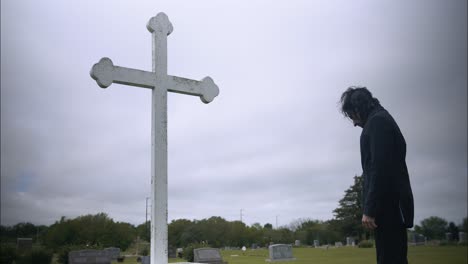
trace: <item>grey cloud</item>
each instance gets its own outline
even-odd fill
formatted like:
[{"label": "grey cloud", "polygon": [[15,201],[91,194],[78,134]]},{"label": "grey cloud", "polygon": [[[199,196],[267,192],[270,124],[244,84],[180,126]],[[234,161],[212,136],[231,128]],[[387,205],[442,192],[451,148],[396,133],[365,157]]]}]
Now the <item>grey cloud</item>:
[{"label": "grey cloud", "polygon": [[89,76],[90,67],[102,57],[110,57],[116,65],[151,70],[151,36],[145,27],[148,19],[161,10],[168,14],[176,30],[168,38],[168,70],[170,74],[195,79],[211,76],[220,87],[220,96],[207,106],[195,97],[169,94],[169,218],[199,218],[218,215],[234,221],[238,219],[242,207],[246,223],[273,223],[278,214],[281,226],[297,218],[330,219],[339,199],[352,183],[354,175],[361,173],[359,154],[359,131],[338,112],[337,101],[348,85],[367,85],[393,115],[405,135],[408,146],[408,161],[416,202],[416,221],[435,214],[456,222],[466,217],[467,123],[466,3],[455,1],[391,1],[319,2],[301,1],[272,3],[268,1],[232,2],[205,1],[200,3],[176,1],[143,1],[131,8],[124,1],[75,1],[64,3],[53,1],[2,1],[1,155],[1,224],[13,224],[20,221],[50,224],[64,214],[69,217],[104,211],[117,220],[138,224],[144,222],[145,198],[150,196],[150,90],[112,84],[108,89],[100,89]]}]

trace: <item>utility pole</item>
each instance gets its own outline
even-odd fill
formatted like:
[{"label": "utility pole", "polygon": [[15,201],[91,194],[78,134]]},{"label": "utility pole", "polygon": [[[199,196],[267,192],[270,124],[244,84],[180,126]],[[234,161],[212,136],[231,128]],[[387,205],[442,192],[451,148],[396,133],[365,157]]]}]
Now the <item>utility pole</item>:
[{"label": "utility pole", "polygon": [[278,215],[276,215],[276,229],[278,229]]},{"label": "utility pole", "polygon": [[240,209],[240,220],[242,223],[243,219],[243,212],[242,214],[243,209]]}]

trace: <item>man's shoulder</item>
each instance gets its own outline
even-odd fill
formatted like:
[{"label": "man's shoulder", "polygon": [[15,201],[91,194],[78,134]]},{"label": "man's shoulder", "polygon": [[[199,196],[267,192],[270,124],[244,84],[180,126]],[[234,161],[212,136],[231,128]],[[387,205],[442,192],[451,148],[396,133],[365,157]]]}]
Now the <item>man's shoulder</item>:
[{"label": "man's shoulder", "polygon": [[369,117],[363,130],[364,134],[365,134],[369,131],[380,130],[384,129],[385,130],[392,130],[396,125],[396,124],[393,118],[387,110],[382,107],[372,113]]},{"label": "man's shoulder", "polygon": [[374,130],[378,126],[377,130],[382,130],[382,129],[391,133],[401,133],[399,127],[397,123],[394,119],[393,117],[386,109],[382,108],[382,109],[376,112],[373,116],[369,118],[368,123],[369,127],[375,128],[370,130]]},{"label": "man's shoulder", "polygon": [[388,123],[386,122],[394,123],[394,120],[390,113],[387,110],[382,107],[381,107],[370,116],[369,117],[369,122],[380,123]]}]

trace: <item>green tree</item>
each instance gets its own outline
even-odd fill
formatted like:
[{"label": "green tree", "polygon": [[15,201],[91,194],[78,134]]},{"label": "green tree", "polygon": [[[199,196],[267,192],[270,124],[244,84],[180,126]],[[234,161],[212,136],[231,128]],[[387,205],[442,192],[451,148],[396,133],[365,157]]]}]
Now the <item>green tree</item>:
[{"label": "green tree", "polygon": [[16,238],[32,238],[36,243],[39,236],[43,233],[45,226],[35,226],[34,224],[27,222],[23,222],[17,224],[13,226],[0,226],[0,240],[2,243],[9,242],[16,242]]},{"label": "green tree", "polygon": [[255,223],[250,227],[248,229],[248,241],[252,244],[254,243],[258,245],[263,245],[267,242],[265,241],[264,240],[264,230],[261,224],[259,223]]},{"label": "green tree", "polygon": [[459,228],[452,222],[450,222],[448,226],[446,231],[451,234],[451,236],[452,240],[457,241],[458,241],[459,237]]},{"label": "green tree", "polygon": [[242,222],[238,221],[234,221],[229,224],[226,234],[226,244],[230,246],[235,246],[239,247],[246,246],[248,241],[246,234],[247,226]]},{"label": "green tree", "polygon": [[19,237],[29,237],[33,238],[36,237],[37,231],[37,229],[35,225],[31,223],[27,222],[28,223],[19,223],[13,226],[13,231],[14,231],[16,236]]},{"label": "green tree", "polygon": [[112,232],[110,238],[111,236],[112,241],[108,241],[107,245],[104,246],[111,246],[118,247],[122,250],[126,250],[132,243],[135,239],[137,235],[137,234],[136,230],[134,226],[128,223],[122,222],[118,222],[113,224]]},{"label": "green tree", "polygon": [[333,228],[333,226],[329,221],[325,222],[317,220],[309,220],[304,222],[297,228],[296,233],[301,235],[302,239],[298,238],[299,239],[307,244],[312,245],[314,240],[319,240],[321,244],[331,244],[337,241],[341,241],[342,239],[339,232]]},{"label": "green tree", "polygon": [[463,221],[460,227],[459,226],[460,231],[468,233],[468,218],[465,217],[463,220]]},{"label": "green tree", "polygon": [[203,240],[201,231],[197,226],[197,221],[193,221],[192,223],[188,225],[184,228],[182,233],[180,236],[180,245],[185,247],[186,246],[190,244],[198,243]]},{"label": "green tree", "polygon": [[419,225],[414,225],[414,232],[420,234],[424,233],[423,232],[422,227]]},{"label": "green tree", "polygon": [[[218,248],[225,245],[225,235],[227,231],[229,226],[227,221],[221,217],[217,216],[214,216],[207,219],[202,220],[197,223],[203,235],[203,241],[204,241],[214,247]],[[246,230],[244,228],[243,232],[244,234]]]},{"label": "green tree", "polygon": [[345,195],[339,202],[339,207],[333,211],[335,217],[333,225],[335,227],[345,236],[352,236],[356,237],[360,239],[365,232],[363,228],[361,223],[362,215],[362,188],[363,180],[362,176],[354,176],[354,183],[345,191]]},{"label": "green tree", "polygon": [[445,238],[445,234],[447,227],[447,221],[444,219],[439,217],[433,216],[430,217],[425,219],[421,221],[421,230],[420,230],[424,236],[425,236],[429,239],[443,239]]},{"label": "green tree", "polygon": [[255,223],[253,224],[252,224],[251,228],[258,230],[263,230],[263,228],[260,223]]},{"label": "green tree", "polygon": [[[148,223],[143,223],[139,225],[136,227],[137,235],[138,236],[143,240],[149,242],[151,238],[150,230],[151,224],[151,223],[149,220]],[[169,226],[169,231],[170,229],[170,224]]]},{"label": "green tree", "polygon": [[44,239],[44,243],[49,247],[53,249],[57,249],[61,246],[69,245],[73,244],[77,232],[73,226],[71,220],[61,217],[60,221],[56,221],[54,224],[49,227]]},{"label": "green tree", "polygon": [[275,241],[278,241],[278,243],[286,244],[290,244],[294,243],[294,232],[287,228],[279,228],[278,230],[274,230],[278,233],[278,239]]},{"label": "green tree", "polygon": [[123,250],[126,250],[136,236],[136,230],[131,224],[118,222],[116,223],[104,213],[100,213],[95,215],[88,215],[80,216],[74,219],[67,219],[63,217],[48,228],[44,238],[44,243],[52,249],[57,249],[64,246],[78,245],[90,247],[100,248],[114,246],[119,247]]}]

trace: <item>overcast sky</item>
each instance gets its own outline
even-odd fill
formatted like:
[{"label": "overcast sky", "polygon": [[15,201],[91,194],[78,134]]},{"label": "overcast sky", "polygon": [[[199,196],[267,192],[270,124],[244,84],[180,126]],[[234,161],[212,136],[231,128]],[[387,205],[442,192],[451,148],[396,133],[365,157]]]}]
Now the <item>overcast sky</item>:
[{"label": "overcast sky", "polygon": [[75,0],[66,1],[4,0],[1,4],[1,225],[9,225],[24,222],[50,225],[63,216],[70,218],[105,211],[113,220],[140,224],[145,221],[145,201],[150,195],[151,89],[114,84],[102,90],[89,75],[90,68],[103,57],[110,57],[115,65],[151,71],[151,35],[146,28],[148,20],[160,12],[166,12],[175,29],[168,38],[168,74],[199,80],[209,75],[220,88],[220,94],[211,104],[205,104],[197,97],[171,93],[168,98],[168,137],[169,219],[198,219],[220,216],[230,221],[242,219],[247,225],[252,223],[286,225],[298,218],[329,220],[355,175],[361,174],[359,147],[360,128],[356,128],[339,113],[338,102],[342,92],[350,85],[366,85],[397,121],[407,141],[407,162],[414,194],[416,223],[430,216],[439,216],[459,224],[467,213],[467,2],[462,0],[315,1],[281,0],[218,1],[214,0],[190,1],[168,0],[157,1]]}]

